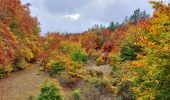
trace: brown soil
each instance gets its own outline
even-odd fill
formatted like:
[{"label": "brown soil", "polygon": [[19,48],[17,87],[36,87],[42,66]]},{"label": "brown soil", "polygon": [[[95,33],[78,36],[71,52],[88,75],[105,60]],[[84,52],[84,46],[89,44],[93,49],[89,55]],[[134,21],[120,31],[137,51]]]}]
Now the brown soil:
[{"label": "brown soil", "polygon": [[112,72],[112,68],[109,64],[97,66],[95,63],[96,62],[89,61],[87,67],[86,66],[87,70],[89,70],[98,71],[103,73],[105,76],[110,76],[108,75]]},{"label": "brown soil", "polygon": [[46,78],[47,78],[48,74],[47,76],[44,72],[40,72],[39,69],[39,64],[36,64],[32,65],[26,69],[21,71],[15,72],[10,74],[8,78],[2,79],[0,81],[0,100],[35,100],[35,99],[38,95],[40,92],[40,85],[42,81]]}]

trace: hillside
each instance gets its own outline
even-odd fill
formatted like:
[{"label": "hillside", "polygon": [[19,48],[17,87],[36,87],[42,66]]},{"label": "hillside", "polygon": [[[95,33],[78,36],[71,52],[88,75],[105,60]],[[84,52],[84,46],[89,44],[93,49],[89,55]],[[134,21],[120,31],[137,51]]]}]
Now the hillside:
[{"label": "hillside", "polygon": [[41,28],[37,18],[32,16],[31,17],[30,4],[22,4],[20,0],[0,0],[0,100],[77,100],[170,100],[170,68],[169,64],[170,54],[170,3],[166,3],[159,1],[150,1],[150,4],[154,10],[152,16],[151,16],[144,11],[137,9],[121,23],[115,22],[111,22],[108,27],[96,25],[84,32],[80,33],[68,33],[66,34],[58,32],[49,32],[44,36],[40,36]]}]

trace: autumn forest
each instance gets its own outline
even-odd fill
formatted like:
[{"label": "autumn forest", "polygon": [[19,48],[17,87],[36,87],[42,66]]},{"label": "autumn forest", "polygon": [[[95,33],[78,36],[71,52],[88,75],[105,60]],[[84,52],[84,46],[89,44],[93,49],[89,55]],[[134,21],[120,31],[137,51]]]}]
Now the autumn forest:
[{"label": "autumn forest", "polygon": [[165,2],[151,0],[149,3],[153,10],[153,14],[149,14],[145,11],[138,9],[131,13],[131,16],[126,17],[122,22],[111,22],[108,27],[101,25],[95,25],[84,32],[80,33],[68,33],[66,34],[58,32],[49,32],[44,36],[40,35],[41,31],[40,24],[37,17],[32,16],[29,8],[31,4],[22,4],[20,0],[0,0],[0,100],[169,100],[170,98],[170,3],[163,3]]}]

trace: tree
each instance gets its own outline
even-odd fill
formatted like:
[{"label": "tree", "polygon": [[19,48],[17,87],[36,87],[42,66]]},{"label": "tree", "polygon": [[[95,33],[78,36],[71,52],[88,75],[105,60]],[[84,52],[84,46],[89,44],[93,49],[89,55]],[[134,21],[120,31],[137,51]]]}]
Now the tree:
[{"label": "tree", "polygon": [[139,21],[143,19],[147,19],[151,16],[148,14],[146,14],[146,11],[143,11],[141,12],[140,8],[139,8],[135,10],[133,15],[131,15],[129,19],[131,23],[135,24]]},{"label": "tree", "polygon": [[[37,22],[37,18],[31,16],[29,8],[30,4],[28,4],[22,5],[20,1],[21,0],[0,0],[0,47],[1,45],[0,52],[1,52],[0,57],[0,66],[2,66],[4,67],[8,65],[12,67],[13,66],[19,66],[17,65],[22,63],[19,63],[26,59],[28,61],[34,58],[38,55],[38,51],[40,50],[39,39],[40,36],[39,35],[40,30],[38,20]],[[20,60],[22,61],[17,61]],[[21,66],[23,65],[18,65]]]},{"label": "tree", "polygon": [[42,83],[41,92],[42,93],[38,96],[38,100],[63,100],[63,95],[61,91],[61,87],[59,85],[56,81],[57,80],[47,79]]},{"label": "tree", "polygon": [[111,22],[108,28],[110,31],[113,31],[119,27],[120,25],[118,22],[114,23],[115,22]]}]

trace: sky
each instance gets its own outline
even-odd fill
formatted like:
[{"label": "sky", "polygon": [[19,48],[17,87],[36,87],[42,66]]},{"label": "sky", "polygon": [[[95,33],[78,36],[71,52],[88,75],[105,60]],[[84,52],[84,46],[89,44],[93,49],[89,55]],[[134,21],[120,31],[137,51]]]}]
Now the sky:
[{"label": "sky", "polygon": [[139,8],[142,10],[146,10],[146,12],[150,13],[151,15],[152,11],[151,5],[147,2],[149,2],[149,0],[21,0],[23,4],[28,3],[32,4],[31,5],[30,9],[31,11],[31,15],[37,17],[40,23],[41,30],[42,32],[41,33],[42,35],[47,33],[48,32],[61,32],[76,33],[85,31],[96,24],[101,24],[105,26],[108,26],[111,21],[117,22],[122,22],[126,16],[130,16],[133,12],[135,9]]}]

